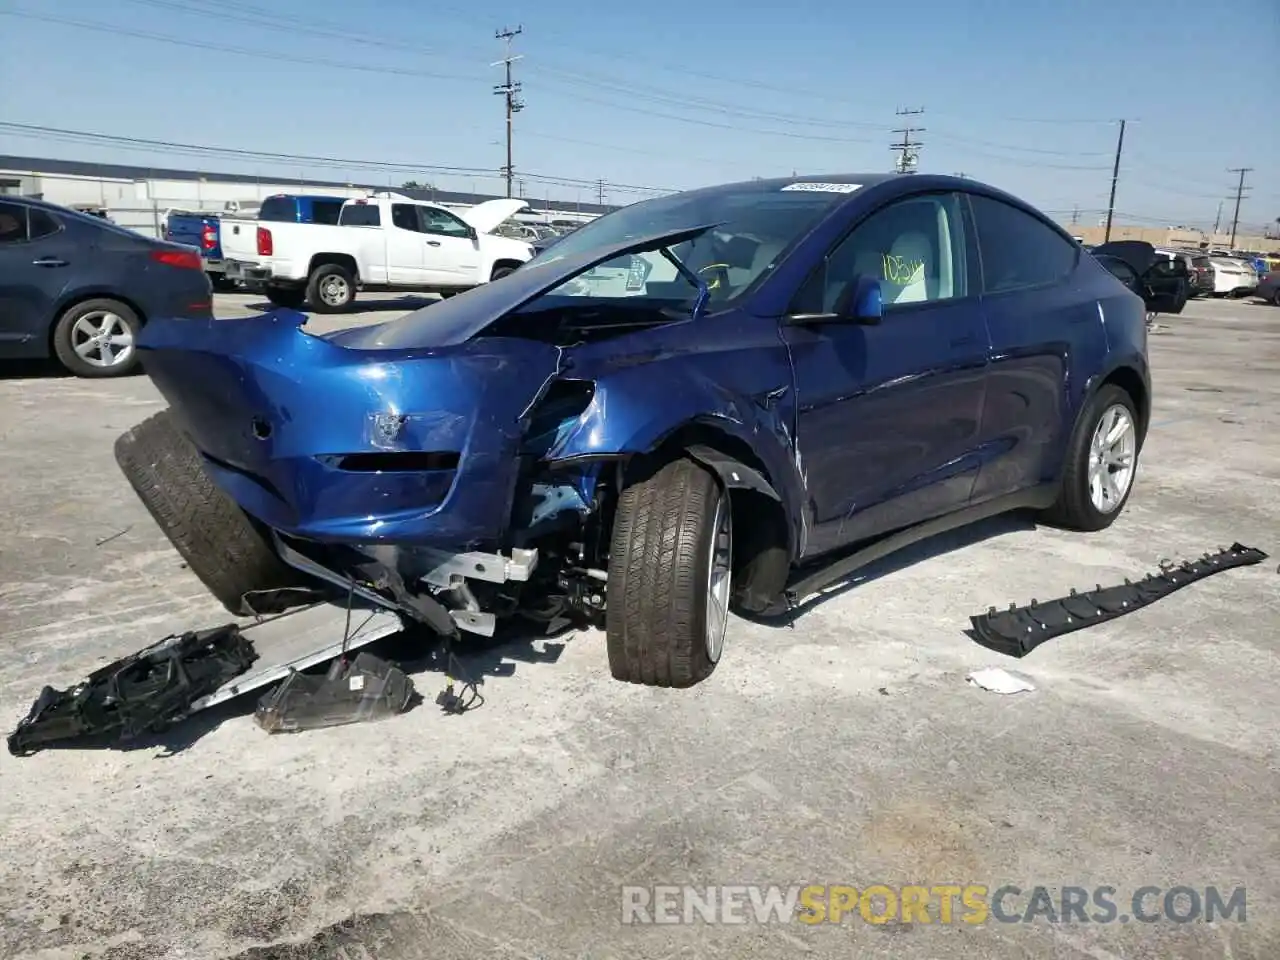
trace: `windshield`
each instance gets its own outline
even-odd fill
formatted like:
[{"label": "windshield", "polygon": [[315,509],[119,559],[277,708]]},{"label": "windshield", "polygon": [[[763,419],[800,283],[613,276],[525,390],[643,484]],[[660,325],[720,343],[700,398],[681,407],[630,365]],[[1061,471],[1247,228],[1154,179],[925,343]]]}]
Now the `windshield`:
[{"label": "windshield", "polygon": [[[726,189],[695,191],[641,202],[606,215],[559,239],[528,264],[544,264],[637,237],[704,224],[717,224],[713,230],[670,247],[670,252],[706,283],[712,306],[737,297],[774,266],[780,255],[813,226],[829,209],[847,197],[847,193],[779,189],[775,184],[757,187],[748,184]],[[545,296],[600,299],[635,298],[672,305],[692,303],[698,291],[657,248],[614,258],[570,279],[549,291]]]}]

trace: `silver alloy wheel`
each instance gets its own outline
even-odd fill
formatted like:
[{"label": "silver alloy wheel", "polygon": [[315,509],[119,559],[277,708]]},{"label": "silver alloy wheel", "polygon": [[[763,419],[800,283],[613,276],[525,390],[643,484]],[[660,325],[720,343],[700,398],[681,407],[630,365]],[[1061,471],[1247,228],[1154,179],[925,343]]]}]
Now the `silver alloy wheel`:
[{"label": "silver alloy wheel", "polygon": [[133,332],[127,323],[118,314],[105,309],[88,311],[76,321],[71,330],[70,336],[72,349],[87,364],[104,369],[119,366],[129,361],[135,349]]},{"label": "silver alloy wheel", "polygon": [[711,664],[717,663],[722,653],[727,628],[732,569],[732,529],[731,510],[727,495],[721,492],[717,502],[711,527],[713,539],[710,560],[708,567],[705,636],[706,653]]},{"label": "silver alloy wheel", "polygon": [[1137,434],[1132,414],[1124,404],[1113,404],[1103,413],[1095,430],[1090,445],[1088,475],[1089,495],[1094,508],[1104,515],[1115,511],[1123,501],[1131,486],[1136,468]]},{"label": "silver alloy wheel", "polygon": [[343,306],[350,300],[350,287],[345,278],[337,275],[330,275],[325,277],[320,286],[320,297],[328,306]]}]

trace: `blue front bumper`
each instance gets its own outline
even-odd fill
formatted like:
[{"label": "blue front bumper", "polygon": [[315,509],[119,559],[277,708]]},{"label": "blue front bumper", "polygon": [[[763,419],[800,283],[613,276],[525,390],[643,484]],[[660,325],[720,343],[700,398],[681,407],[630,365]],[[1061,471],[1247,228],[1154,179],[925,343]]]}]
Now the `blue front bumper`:
[{"label": "blue front bumper", "polygon": [[383,351],[350,350],[303,332],[304,314],[282,311],[245,320],[157,320],[147,324],[139,343],[144,368],[171,406],[175,419],[203,454],[212,479],[249,514],[282,533],[319,541],[433,546],[453,550],[492,549],[503,543],[520,465],[521,417],[557,369],[555,348],[524,340],[495,340],[434,349]]}]

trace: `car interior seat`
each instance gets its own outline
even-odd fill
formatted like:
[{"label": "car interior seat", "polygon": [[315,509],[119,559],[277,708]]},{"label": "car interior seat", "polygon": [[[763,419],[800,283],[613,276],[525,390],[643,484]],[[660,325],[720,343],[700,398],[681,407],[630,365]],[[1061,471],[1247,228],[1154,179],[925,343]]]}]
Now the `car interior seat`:
[{"label": "car interior seat", "polygon": [[908,231],[899,235],[892,244],[884,266],[883,290],[885,303],[912,303],[935,299],[937,283],[936,264],[932,262],[932,248],[927,237],[920,231]]}]

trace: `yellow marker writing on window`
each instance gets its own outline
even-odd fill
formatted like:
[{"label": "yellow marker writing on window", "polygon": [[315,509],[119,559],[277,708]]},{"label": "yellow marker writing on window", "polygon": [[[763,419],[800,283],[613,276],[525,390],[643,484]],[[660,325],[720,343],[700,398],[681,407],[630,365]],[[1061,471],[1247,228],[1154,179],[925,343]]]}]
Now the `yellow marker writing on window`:
[{"label": "yellow marker writing on window", "polygon": [[885,280],[896,285],[905,286],[923,279],[924,271],[924,262],[920,259],[885,254],[882,259],[883,263],[883,276]]}]

